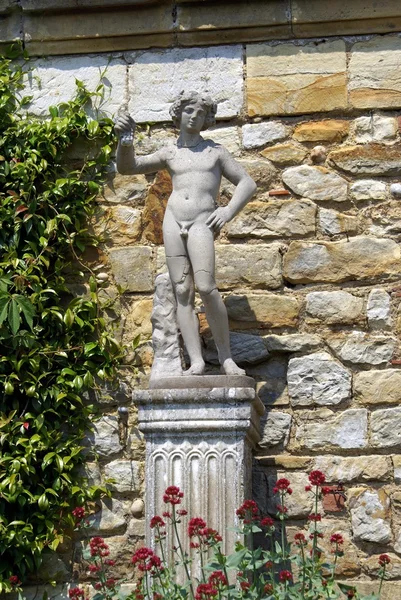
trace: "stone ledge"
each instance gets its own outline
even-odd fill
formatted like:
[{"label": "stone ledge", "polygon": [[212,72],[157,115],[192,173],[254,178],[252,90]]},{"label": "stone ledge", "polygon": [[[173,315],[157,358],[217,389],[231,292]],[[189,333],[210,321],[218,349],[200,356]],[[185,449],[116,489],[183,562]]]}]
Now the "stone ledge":
[{"label": "stone ledge", "polygon": [[210,375],[199,375],[197,376],[189,376],[163,377],[159,378],[149,386],[153,389],[177,389],[206,388],[210,389],[219,388],[255,388],[255,382],[253,378],[245,376]]},{"label": "stone ledge", "polygon": [[[346,0],[333,0],[329,5],[318,0],[294,0],[291,6],[289,0],[250,0],[246,3],[221,0],[83,0],[76,6],[76,0],[22,0],[18,4],[12,0],[0,0],[0,14],[5,15],[0,22],[0,42],[10,42],[22,34],[7,22],[16,20],[21,21],[30,55],[52,55],[129,50],[154,47],[186,46],[228,43],[242,43],[255,41],[356,34],[364,34],[394,32],[401,28],[401,11],[398,0],[387,0],[379,6],[372,1],[356,0],[351,4]],[[137,16],[146,15],[145,26]],[[58,27],[55,18],[60,21],[63,27]]]}]

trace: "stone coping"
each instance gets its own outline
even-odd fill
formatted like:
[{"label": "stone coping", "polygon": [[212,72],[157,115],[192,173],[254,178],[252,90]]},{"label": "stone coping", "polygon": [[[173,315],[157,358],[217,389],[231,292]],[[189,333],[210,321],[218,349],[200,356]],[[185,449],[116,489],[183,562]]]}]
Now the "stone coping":
[{"label": "stone coping", "polygon": [[192,376],[180,376],[157,378],[156,380],[150,381],[149,386],[150,389],[189,389],[193,388],[197,389],[204,388],[210,389],[217,388],[251,388],[255,389],[255,381],[253,378],[246,376],[209,375]]},{"label": "stone coping", "polygon": [[256,406],[260,407],[260,415],[264,410],[263,405],[257,396],[254,387],[217,387],[213,388],[155,389],[143,390],[134,390],[132,394],[132,400],[134,404],[141,405],[153,405],[158,404],[171,405],[175,404],[180,405],[196,405],[201,404],[205,406],[210,406],[220,404],[226,404],[251,403],[255,401]]},{"label": "stone coping", "polygon": [[246,3],[238,0],[81,0],[78,8],[76,0],[22,0],[17,3],[12,0],[0,0],[0,44],[23,38],[30,55],[53,55],[117,51],[156,47],[195,46],[315,37],[393,32],[401,29],[401,8],[399,0],[389,0],[379,4],[373,0],[333,0],[329,3],[318,0],[250,0]]}]

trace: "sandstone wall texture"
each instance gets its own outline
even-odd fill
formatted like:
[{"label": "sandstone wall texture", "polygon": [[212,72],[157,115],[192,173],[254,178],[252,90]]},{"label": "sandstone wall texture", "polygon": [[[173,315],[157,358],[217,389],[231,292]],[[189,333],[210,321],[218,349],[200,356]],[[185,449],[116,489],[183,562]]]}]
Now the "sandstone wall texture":
[{"label": "sandstone wall texture", "polygon": [[[26,81],[34,96],[30,110],[44,116],[49,105],[71,95],[75,76],[92,86],[106,64],[110,91],[103,108],[114,113],[127,101],[132,115],[142,126],[137,143],[138,154],[150,152],[176,136],[168,116],[168,108],[181,88],[208,91],[219,103],[218,124],[204,135],[226,146],[255,178],[259,189],[250,203],[223,231],[216,243],[217,280],[230,316],[233,357],[256,379],[259,394],[267,409],[254,470],[254,494],[263,511],[275,514],[272,492],[276,478],[286,475],[294,488],[290,509],[292,534],[304,527],[311,504],[304,491],[308,470],[321,469],[332,486],[344,485],[345,505],[331,496],[322,505],[324,531],[341,531],[346,539],[345,556],[338,562],[342,580],[363,579],[364,591],[376,591],[377,556],[386,550],[391,556],[390,579],[384,586],[384,598],[397,598],[401,591],[401,221],[401,38],[399,34],[365,36],[143,50],[119,53],[52,57],[35,61],[42,88],[34,77]],[[136,353],[130,353],[124,373],[129,385],[146,386],[152,359],[150,318],[154,277],[165,270],[161,223],[172,182],[164,171],[154,176],[122,176],[111,170],[93,227],[105,238],[100,258],[105,296],[116,299],[122,315],[116,326],[123,343],[129,344],[140,332],[142,341]],[[143,442],[137,430],[134,410],[117,414],[117,404],[129,401],[122,391],[104,396],[104,416],[97,423],[93,444],[100,460],[87,464],[93,478],[115,477],[113,504],[103,509],[95,529],[107,536],[117,560],[116,574],[126,574],[127,559],[143,536]],[[216,352],[202,308],[198,302],[200,327],[209,371],[218,370]],[[220,202],[229,201],[233,186],[223,180]],[[323,3],[309,2],[312,14]]]}]

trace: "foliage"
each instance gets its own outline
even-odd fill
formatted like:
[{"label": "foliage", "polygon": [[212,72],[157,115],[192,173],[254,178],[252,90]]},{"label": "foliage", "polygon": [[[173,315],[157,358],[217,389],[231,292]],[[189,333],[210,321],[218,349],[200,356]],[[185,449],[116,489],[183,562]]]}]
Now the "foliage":
[{"label": "foliage", "polygon": [[[31,116],[24,109],[31,99],[21,95],[27,60],[15,46],[0,58],[0,429],[0,592],[9,590],[13,583],[40,567],[42,551],[46,548],[55,550],[63,538],[63,529],[75,526],[71,511],[100,490],[81,486],[77,473],[83,460],[82,441],[90,423],[89,418],[94,409],[85,398],[85,391],[98,387],[98,382],[113,377],[122,350],[107,329],[98,295],[98,284],[95,273],[85,268],[81,258],[87,247],[97,243],[89,232],[87,223],[103,181],[110,155],[113,124],[109,118],[88,117],[88,104],[96,115],[93,101],[101,101],[103,90],[102,80],[93,94],[78,80],[76,95],[70,102],[50,107],[47,120]],[[91,148],[98,148],[96,156],[84,159],[75,168],[67,159],[72,143],[87,140]],[[74,298],[66,283],[66,271],[73,273],[76,281],[89,283],[88,295]]]},{"label": "foliage", "polygon": [[[254,500],[246,500],[237,511],[240,526],[237,530],[239,538],[247,543],[238,541],[234,552],[226,557],[221,550],[221,537],[217,531],[208,527],[202,518],[196,517],[189,520],[187,530],[192,557],[184,550],[179,533],[179,525],[187,515],[187,511],[179,507],[184,495],[177,487],[171,486],[165,491],[164,500],[167,509],[162,516],[154,516],[149,525],[155,532],[156,554],[151,548],[139,548],[131,560],[137,571],[137,587],[127,600],[338,600],[346,598],[357,600],[379,600],[382,586],[390,559],[388,555],[383,554],[379,556],[380,576],[378,595],[360,596],[355,587],[336,582],[335,576],[338,557],[342,556],[344,540],[340,533],[332,533],[329,540],[334,561],[327,560],[319,541],[324,537],[319,528],[321,516],[318,512],[318,500],[330,489],[323,486],[326,477],[319,471],[311,471],[305,491],[314,495],[314,511],[309,518],[309,532],[297,532],[292,544],[287,541],[286,522],[287,518],[286,497],[292,493],[289,479],[283,478],[278,480],[273,492],[280,497],[275,520],[269,516],[262,518]],[[114,565],[114,561],[109,559],[109,549],[103,538],[95,537],[90,540],[85,557],[88,561],[90,574],[95,577],[94,587],[96,592],[92,600],[111,600],[123,598],[119,591],[120,583],[108,574],[109,567]],[[167,555],[167,528],[172,532],[175,555],[172,561]],[[84,590],[78,586],[69,589],[70,600],[79,600],[84,597]],[[266,537],[265,547],[254,546],[254,535]],[[83,512],[79,521],[81,528],[86,527]],[[193,573],[200,573],[198,579]]]}]

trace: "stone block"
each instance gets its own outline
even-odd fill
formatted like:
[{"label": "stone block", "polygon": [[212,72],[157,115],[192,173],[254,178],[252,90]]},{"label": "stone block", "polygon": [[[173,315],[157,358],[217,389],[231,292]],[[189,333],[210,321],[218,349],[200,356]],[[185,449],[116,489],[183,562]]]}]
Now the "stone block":
[{"label": "stone block", "polygon": [[101,459],[109,459],[115,457],[122,449],[119,438],[119,434],[118,419],[114,416],[103,416],[100,419],[93,423],[93,429],[87,436],[87,444],[96,455]]},{"label": "stone block", "polygon": [[122,312],[122,316],[124,319],[124,330],[123,337],[125,345],[129,343],[140,333],[142,342],[144,338],[149,338],[152,333],[151,316],[153,304],[152,298],[144,298],[130,302],[124,302],[124,306]]},{"label": "stone block", "polygon": [[313,282],[336,283],[347,281],[374,281],[398,276],[401,256],[401,249],[393,240],[362,236],[358,236],[349,240],[343,240],[336,242],[309,242],[293,241],[284,257],[283,266],[283,277],[292,283],[309,283]]},{"label": "stone block", "polygon": [[319,227],[322,233],[331,236],[338,235],[342,233],[353,234],[357,233],[359,225],[358,217],[353,216],[330,209],[319,208],[318,221]]},{"label": "stone block", "polygon": [[124,291],[131,292],[140,292],[153,291],[155,274],[153,260],[153,253],[151,248],[143,246],[133,247],[115,248],[109,249],[109,258],[112,270],[116,283],[122,287]]},{"label": "stone block", "polygon": [[249,150],[260,147],[269,143],[280,141],[287,137],[288,133],[288,128],[279,121],[268,121],[270,122],[247,124],[242,127],[242,143],[244,148]]},{"label": "stone block", "polygon": [[401,443],[401,408],[389,408],[387,409],[381,409],[372,413],[371,418],[371,431],[370,442],[373,447],[377,448],[400,447]]},{"label": "stone block", "polygon": [[254,484],[254,498],[257,502],[263,514],[269,514],[276,517],[277,511],[277,505],[280,504],[280,499],[278,494],[273,494],[273,490],[278,479],[285,477],[289,479],[293,493],[286,498],[286,505],[288,509],[288,516],[291,518],[306,518],[313,510],[313,499],[311,494],[305,493],[305,485],[309,482],[306,473],[299,473],[292,472],[290,476],[287,472],[280,470],[268,469],[255,473]]},{"label": "stone block", "polygon": [[256,201],[248,203],[241,212],[230,222],[226,225],[226,229],[228,237],[252,237],[261,238],[304,237],[315,233],[315,220],[317,208],[313,202],[306,199],[302,200],[272,200],[265,202]]},{"label": "stone block", "polygon": [[295,297],[286,295],[266,294],[251,294],[247,295],[231,295],[225,298],[225,302],[227,309],[229,318],[235,321],[251,323],[262,323],[267,327],[294,327],[297,323],[299,311],[299,307],[298,302]]},{"label": "stone block", "polygon": [[401,404],[401,371],[394,369],[387,369],[383,370],[371,370],[355,374],[354,381],[354,394],[356,399],[362,404],[374,405],[387,404]]},{"label": "stone block", "polygon": [[369,207],[365,213],[366,217],[371,217],[372,223],[369,230],[372,235],[379,236],[399,236],[401,232],[401,220],[400,205],[399,201],[392,200],[386,203],[386,208],[384,211],[382,206],[377,206]]},{"label": "stone block", "polygon": [[47,582],[51,580],[51,581],[59,583],[66,582],[71,578],[71,574],[67,566],[60,556],[56,552],[44,551],[42,555],[42,563],[35,574],[38,580]]},{"label": "stone block", "polygon": [[315,459],[313,469],[322,471],[326,476],[327,483],[336,483],[341,482],[349,484],[349,483],[362,482],[374,480],[381,481],[387,481],[391,478],[392,472],[391,461],[390,457],[382,456],[371,456],[343,457],[330,455],[328,456],[320,456]]},{"label": "stone block", "polygon": [[289,362],[287,378],[290,401],[292,406],[336,405],[350,398],[351,394],[351,375],[348,370],[338,363],[326,352],[321,352],[301,357],[291,358]]},{"label": "stone block", "polygon": [[364,302],[362,298],[358,298],[347,292],[343,291],[339,291],[327,292],[323,291],[321,292],[311,292],[306,297],[306,310],[307,320],[315,321],[316,320],[328,324],[351,324],[362,319]]},{"label": "stone block", "polygon": [[390,330],[392,322],[391,315],[391,297],[384,289],[374,289],[369,293],[367,305],[367,316],[369,329],[374,330]]},{"label": "stone block", "polygon": [[341,142],[348,134],[350,125],[349,121],[341,120],[333,120],[316,121],[311,121],[299,124],[295,128],[293,136],[295,139],[301,142],[324,142],[328,143]]},{"label": "stone block", "polygon": [[395,36],[376,36],[371,39],[355,43],[352,48],[349,65],[349,90],[351,106],[355,108],[401,108],[401,80],[398,74],[398,66],[401,59],[401,49],[398,35]]},{"label": "stone block", "polygon": [[335,413],[327,409],[319,409],[311,413],[310,411],[298,418],[298,426],[296,432],[296,440],[300,446],[307,449],[320,451],[324,449],[357,449],[366,447],[368,439],[367,433],[368,425],[368,413],[366,409],[349,409],[339,413]]},{"label": "stone block", "polygon": [[163,236],[162,227],[165,210],[167,205],[168,199],[172,191],[172,180],[167,170],[163,170],[158,172],[152,185],[150,186],[143,213],[143,218],[144,238],[148,241],[155,244],[163,244]]},{"label": "stone block", "polygon": [[262,419],[261,428],[262,426],[262,438],[258,445],[264,449],[280,445],[282,447],[286,447],[289,440],[292,418],[290,414],[276,411],[270,411],[266,414],[266,418]]},{"label": "stone block", "polygon": [[285,170],[282,175],[284,183],[295,193],[313,200],[326,201],[334,201],[341,202],[347,200],[347,181],[334,172],[323,167],[303,165],[296,167],[292,167]]},{"label": "stone block", "polygon": [[98,207],[92,220],[95,233],[100,236],[106,242],[111,242],[114,244],[129,244],[133,242],[138,241],[142,233],[142,210],[124,205],[112,205],[109,207],[103,206]]},{"label": "stone block", "polygon": [[169,108],[182,90],[195,90],[201,93],[211,95],[218,104],[217,118],[229,118],[237,116],[243,107],[243,77],[242,48],[238,45],[203,48],[177,48],[132,54],[128,59],[132,61],[129,70],[129,111],[137,122],[157,122],[170,121]]},{"label": "stone block", "polygon": [[20,40],[21,36],[21,19],[19,13],[2,13],[0,10],[0,44],[9,44],[13,41]]},{"label": "stone block", "polygon": [[222,127],[218,126],[213,128],[209,129],[203,133],[203,138],[213,140],[215,143],[223,145],[226,149],[234,155],[238,155],[240,153],[240,149],[241,145],[238,130],[236,126]]},{"label": "stone block", "polygon": [[[372,577],[379,578],[380,574],[381,567],[379,563],[380,554],[376,554],[376,555],[368,557],[362,561],[362,567],[364,572],[368,575]],[[390,564],[386,565],[386,579],[399,579],[401,576],[401,558],[393,553],[387,553],[390,559]],[[401,584],[398,588],[401,594]],[[395,547],[397,552],[396,546],[399,546],[396,542]],[[396,598],[396,594],[392,597]]]},{"label": "stone block", "polygon": [[355,119],[354,124],[354,131],[355,141],[358,143],[368,143],[375,142],[392,143],[396,138],[398,130],[398,124],[395,118],[389,117],[385,117],[378,115],[373,115],[371,116],[365,116]]},{"label": "stone block", "polygon": [[359,541],[383,544],[390,542],[392,538],[390,522],[390,500],[383,489],[377,491],[372,489],[357,488],[349,490],[349,497],[348,504],[351,515],[351,520],[354,540]]},{"label": "stone block", "polygon": [[240,159],[239,161],[254,180],[258,186],[261,191],[267,190],[271,185],[277,174],[275,169],[272,164],[268,161],[261,158],[259,159],[253,159],[247,158],[245,159]]},{"label": "stone block", "polygon": [[280,144],[264,149],[260,154],[275,164],[282,166],[296,165],[302,162],[305,158],[308,152],[303,148],[291,143],[286,143],[284,144]]},{"label": "stone block", "polygon": [[42,117],[49,116],[49,107],[69,100],[75,95],[77,90],[75,80],[80,80],[87,86],[89,90],[94,91],[100,82],[101,73],[105,71],[103,82],[105,86],[105,97],[101,110],[110,113],[116,113],[122,104],[127,101],[126,76],[126,66],[123,60],[115,58],[109,60],[107,56],[84,56],[66,56],[32,60],[31,66],[33,70],[28,72],[24,78],[25,94],[33,96],[31,103],[27,107],[28,112]]},{"label": "stone block", "polygon": [[88,535],[116,535],[124,533],[127,527],[125,516],[129,511],[129,503],[120,501],[116,499],[107,498],[100,501],[101,503],[100,509],[94,514],[89,517],[90,526],[88,530]]},{"label": "stone block", "polygon": [[264,336],[265,344],[269,351],[278,353],[309,352],[316,350],[322,346],[322,340],[318,336],[304,333],[300,334],[269,335]]},{"label": "stone block", "polygon": [[299,45],[291,43],[274,46],[266,44],[248,45],[246,49],[247,55],[247,108],[249,116],[262,115],[295,114],[328,111],[347,107],[346,88],[346,60],[345,45],[342,39],[323,43],[310,43]]},{"label": "stone block", "polygon": [[282,281],[281,274],[281,263],[280,244],[274,243],[270,245],[262,245],[252,246],[220,244],[216,246],[216,280],[219,289],[228,289],[244,285],[254,288],[266,288],[275,289],[281,286]]},{"label": "stone block", "polygon": [[256,388],[258,396],[265,405],[274,406],[289,406],[289,401],[286,378],[287,374],[287,359],[279,357],[269,358],[268,361],[259,365],[249,367],[246,372],[257,381]]},{"label": "stone block", "polygon": [[328,158],[330,162],[347,173],[355,174],[378,175],[398,175],[401,168],[401,150],[399,144],[389,146],[373,143],[363,145],[345,146],[333,151],[329,153]]},{"label": "stone block", "polygon": [[390,192],[393,197],[398,199],[401,198],[401,184],[399,183],[394,183],[390,185]]},{"label": "stone block", "polygon": [[[264,361],[268,358],[269,353],[263,341],[259,336],[242,333],[230,332],[230,345],[233,359],[237,363],[244,366],[256,364]],[[209,338],[206,343],[205,357],[206,361],[215,364],[219,364],[215,343],[213,339]]]},{"label": "stone block", "polygon": [[373,200],[386,200],[386,183],[375,180],[358,180],[353,183],[350,187],[350,195],[352,199],[356,201]]},{"label": "stone block", "polygon": [[109,177],[103,189],[103,199],[109,203],[118,204],[130,204],[131,208],[142,206],[146,196],[148,185],[145,175],[135,175],[131,176],[127,175],[121,175],[114,171]]},{"label": "stone block", "polygon": [[107,479],[113,479],[114,481],[107,484],[111,490],[123,493],[139,493],[141,490],[141,486],[143,477],[140,465],[137,461],[125,460],[114,460],[106,465],[104,469],[104,477]]},{"label": "stone block", "polygon": [[292,24],[293,34],[297,37],[309,37],[317,35],[327,36],[336,35],[379,33],[398,30],[399,18],[399,6],[396,0],[387,0],[374,7],[364,0],[354,0],[349,3],[344,0],[328,3],[323,3],[318,0],[294,0],[292,4]]},{"label": "stone block", "polygon": [[389,362],[393,355],[395,344],[395,339],[391,337],[381,336],[380,335],[372,336],[360,331],[354,331],[349,334],[344,334],[340,336],[334,336],[326,340],[329,346],[342,361],[354,364],[369,365],[383,365]]}]

